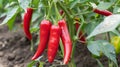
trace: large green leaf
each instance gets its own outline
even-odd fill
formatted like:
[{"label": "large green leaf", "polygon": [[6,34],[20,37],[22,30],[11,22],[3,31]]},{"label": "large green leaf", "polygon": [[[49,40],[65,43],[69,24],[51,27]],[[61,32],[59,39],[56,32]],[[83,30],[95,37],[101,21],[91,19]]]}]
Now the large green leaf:
[{"label": "large green leaf", "polygon": [[97,41],[93,41],[89,42],[89,44],[87,46],[88,49],[93,55],[100,56],[100,49],[98,45],[101,44]]},{"label": "large green leaf", "polygon": [[9,21],[7,24],[10,30],[12,30],[14,26],[14,22],[16,18],[17,14],[15,14]]},{"label": "large green leaf", "polygon": [[114,4],[110,2],[100,2],[100,4],[96,7],[99,9],[104,10],[109,8]]},{"label": "large green leaf", "polygon": [[118,6],[114,7],[113,12],[114,13],[120,13],[120,7],[116,7]]},{"label": "large green leaf", "polygon": [[90,21],[92,22],[85,24],[85,30],[84,31],[89,35],[94,29],[98,24],[99,23],[97,23],[93,21],[94,22]]},{"label": "large green leaf", "polygon": [[19,3],[21,8],[24,8],[22,9],[27,10],[25,9],[29,7],[29,2],[30,4],[31,0],[18,0]]},{"label": "large green leaf", "polygon": [[105,41],[103,42],[102,40],[101,45],[99,45],[100,48],[103,54],[115,63],[117,67],[117,63],[115,50],[113,46],[114,45],[112,45],[109,43]]},{"label": "large green leaf", "polygon": [[4,9],[8,9],[12,7],[12,6],[16,6],[17,2],[13,2],[15,1],[8,3],[7,3],[4,8]]},{"label": "large green leaf", "polygon": [[99,40],[97,41],[93,41],[89,43],[87,47],[92,54],[97,56],[101,56],[100,55],[101,52],[108,58],[116,64],[117,67],[117,62],[116,57],[115,50],[113,46],[114,45],[112,45],[108,42],[103,40]]},{"label": "large green leaf", "polygon": [[11,19],[15,19],[12,17],[15,17],[16,13],[17,14],[19,7],[17,7],[13,8],[10,12],[8,12],[6,17],[2,23],[0,25],[1,25],[5,24],[9,22],[12,23],[13,20]]},{"label": "large green leaf", "polygon": [[38,7],[40,0],[33,0],[33,2],[32,3],[35,8],[39,8]]},{"label": "large green leaf", "polygon": [[93,36],[103,33],[107,32],[112,31],[120,24],[120,14],[115,14],[117,15],[112,15],[105,18],[104,21],[99,24],[87,38],[88,39],[92,37]]}]

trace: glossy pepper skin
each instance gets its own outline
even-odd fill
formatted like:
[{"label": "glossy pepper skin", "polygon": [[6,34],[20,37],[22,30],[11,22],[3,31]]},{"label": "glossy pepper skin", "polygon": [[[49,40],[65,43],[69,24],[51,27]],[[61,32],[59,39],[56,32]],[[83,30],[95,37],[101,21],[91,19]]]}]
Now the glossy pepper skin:
[{"label": "glossy pepper skin", "polygon": [[52,25],[50,31],[50,36],[48,44],[48,53],[47,51],[48,56],[48,60],[51,64],[54,60],[55,56],[56,56],[59,45],[60,36],[61,32],[61,30],[59,26]]},{"label": "glossy pepper skin", "polygon": [[58,25],[59,25],[62,31],[61,36],[62,41],[64,48],[64,58],[63,63],[66,64],[69,62],[71,56],[72,50],[72,43],[69,32],[68,31],[67,25],[65,20],[64,19],[59,21],[58,20]]},{"label": "glossy pepper skin", "polygon": [[39,36],[40,40],[40,41],[36,52],[32,58],[32,60],[35,60],[36,59],[42,54],[48,43],[50,32],[51,25],[52,25],[50,21],[46,20],[42,20],[40,24],[40,33],[39,31],[40,35],[40,38]]},{"label": "glossy pepper skin", "polygon": [[[86,37],[84,36],[82,31],[80,31],[79,34],[79,39],[81,43],[86,43]],[[77,31],[80,25],[77,21],[75,24],[76,29]]]},{"label": "glossy pepper skin", "polygon": [[24,32],[27,38],[30,40],[32,39],[32,36],[30,32],[30,22],[32,17],[33,9],[31,8],[27,8],[27,9],[24,15],[23,28],[24,26]]},{"label": "glossy pepper skin", "polygon": [[112,15],[112,12],[111,12],[107,10],[100,10],[96,8],[95,9],[94,7],[93,12],[106,16],[108,16]]}]

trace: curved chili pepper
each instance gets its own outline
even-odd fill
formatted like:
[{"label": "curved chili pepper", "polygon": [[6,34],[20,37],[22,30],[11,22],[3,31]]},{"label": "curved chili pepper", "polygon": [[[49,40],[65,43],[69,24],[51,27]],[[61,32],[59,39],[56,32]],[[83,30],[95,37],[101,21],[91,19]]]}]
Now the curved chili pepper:
[{"label": "curved chili pepper", "polygon": [[32,58],[32,60],[34,60],[38,58],[43,52],[47,45],[49,38],[50,31],[51,25],[52,25],[50,21],[46,20],[42,20],[44,21],[41,21],[40,26],[40,38],[39,36],[40,40],[40,41],[36,52]]},{"label": "curved chili pepper", "polygon": [[95,9],[94,7],[93,12],[106,16],[112,15],[112,12],[111,12],[107,10],[100,10],[96,8]]},{"label": "curved chili pepper", "polygon": [[52,25],[50,31],[50,36],[48,44],[48,53],[47,51],[48,56],[48,60],[51,64],[54,60],[55,56],[56,56],[59,44],[60,37],[61,31],[60,27],[58,26]]},{"label": "curved chili pepper", "polygon": [[27,11],[24,15],[24,20],[23,24],[24,30],[26,36],[30,41],[32,38],[32,36],[29,29],[30,29],[30,22],[32,17],[33,9],[31,8],[27,8]]},{"label": "curved chili pepper", "polygon": [[67,25],[65,21],[66,20],[60,20],[59,22],[58,20],[58,25],[59,25],[62,31],[61,36],[62,41],[64,48],[64,58],[63,63],[66,64],[69,62],[71,56],[72,50],[72,43],[69,32],[68,31]]},{"label": "curved chili pepper", "polygon": [[[79,39],[81,43],[86,43],[86,37],[84,36],[82,31],[80,31],[79,34]],[[75,24],[76,29],[77,31],[80,25],[78,22],[76,23]]]}]

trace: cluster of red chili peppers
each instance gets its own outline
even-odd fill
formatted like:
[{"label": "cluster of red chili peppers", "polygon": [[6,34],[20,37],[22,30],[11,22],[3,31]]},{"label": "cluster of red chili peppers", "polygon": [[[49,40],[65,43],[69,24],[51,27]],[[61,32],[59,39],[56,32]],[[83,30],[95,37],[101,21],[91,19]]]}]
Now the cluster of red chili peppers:
[{"label": "cluster of red chili peppers", "polygon": [[63,43],[64,49],[64,58],[63,63],[66,64],[67,64],[70,58],[72,50],[72,43],[67,27],[67,25],[65,21],[66,20],[62,20],[58,21],[58,25],[52,25],[50,21],[46,20],[42,20],[40,24],[40,42],[38,46],[37,50],[35,54],[32,58],[32,60],[34,60],[38,58],[40,56],[41,56],[47,45],[48,43],[48,48],[47,55],[48,53],[47,57],[48,55],[48,60],[51,64],[54,60],[55,56],[56,56],[59,45],[60,38],[61,38]]},{"label": "cluster of red chili peppers", "polygon": [[[67,25],[65,20],[63,19],[64,20],[59,20],[58,23],[58,25],[52,25],[52,23],[48,20],[42,20],[40,24],[40,33],[39,35],[40,41],[36,52],[32,58],[32,60],[34,60],[38,58],[40,56],[41,56],[46,47],[48,46],[47,57],[48,55],[48,60],[51,64],[54,60],[55,56],[56,56],[59,45],[60,38],[61,38],[64,48],[64,58],[63,63],[66,64],[68,63],[71,55],[72,49],[72,43],[69,32],[68,31]],[[24,31],[26,35],[26,36],[30,41],[32,38],[32,36],[29,29],[30,25],[30,21],[32,16],[33,9],[31,8],[27,8],[27,11],[24,16]]]},{"label": "cluster of red chili peppers", "polygon": [[[68,31],[67,24],[65,20],[63,19],[58,21],[58,25],[52,25],[52,24],[49,20],[45,20],[45,19],[41,21],[40,26],[40,30],[39,35],[40,41],[36,52],[32,58],[32,60],[33,60],[37,59],[40,55],[41,56],[46,47],[48,47],[48,51],[47,52],[48,56],[48,60],[51,64],[54,60],[55,56],[56,56],[59,45],[60,37],[61,39],[63,44],[64,50],[64,56],[63,63],[66,64],[69,62],[71,56],[72,48],[72,43],[69,32]],[[32,36],[30,32],[30,22],[32,17],[33,9],[31,8],[27,8],[27,9],[24,15],[24,31],[26,36],[30,41],[32,38]],[[104,10],[94,9],[93,12],[103,15],[107,16],[112,15],[112,13],[106,10]],[[81,36],[83,35],[82,31],[80,31],[79,36],[81,41],[86,42],[85,36]],[[78,30],[78,27],[81,25],[78,23],[75,24],[76,30]],[[63,11],[60,11],[60,14],[63,14]]]}]

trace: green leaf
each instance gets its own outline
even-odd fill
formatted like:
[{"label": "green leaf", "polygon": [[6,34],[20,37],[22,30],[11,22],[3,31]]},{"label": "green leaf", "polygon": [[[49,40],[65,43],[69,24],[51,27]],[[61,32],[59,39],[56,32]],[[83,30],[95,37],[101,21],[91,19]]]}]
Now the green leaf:
[{"label": "green leaf", "polygon": [[30,62],[27,66],[28,67],[35,67],[33,65],[38,61],[34,61]]},{"label": "green leaf", "polygon": [[112,46],[109,42],[105,41],[103,42],[102,40],[101,45],[99,45],[100,48],[103,54],[112,61],[117,65],[115,66],[118,66],[116,58],[115,50],[113,46],[113,44]]},{"label": "green leaf", "polygon": [[114,13],[120,13],[120,7],[114,7],[113,12]]},{"label": "green leaf", "polygon": [[90,3],[93,8],[97,8],[97,5],[94,3],[90,2]]},{"label": "green leaf", "polygon": [[39,31],[39,27],[33,27],[35,28],[31,28],[30,31],[31,33]]},{"label": "green leaf", "polygon": [[85,24],[85,30],[84,31],[89,35],[94,29],[94,28],[99,24],[93,21],[92,21],[89,23]]},{"label": "green leaf", "polygon": [[25,9],[29,7],[29,2],[30,4],[31,0],[18,0],[19,3],[21,8],[24,8],[22,9],[27,10]]},{"label": "green leaf", "polygon": [[1,14],[0,17],[1,18],[6,16],[6,12],[5,12]]},{"label": "green leaf", "polygon": [[32,18],[32,22],[34,22],[42,15],[37,12],[35,12],[34,14],[33,12]]},{"label": "green leaf", "polygon": [[14,2],[9,3],[8,2],[4,8],[4,9],[8,9],[13,6],[16,6],[14,5],[18,3],[16,2],[12,1]]},{"label": "green leaf", "polygon": [[32,3],[35,8],[39,8],[38,7],[40,0],[33,0],[33,2]]},{"label": "green leaf", "polygon": [[81,4],[90,0],[72,0],[74,1],[69,1],[71,2],[70,7],[70,9],[76,8],[76,5]]},{"label": "green leaf", "polygon": [[117,62],[116,57],[115,50],[113,46],[114,45],[112,45],[108,42],[103,40],[99,40],[97,41],[93,41],[89,43],[87,47],[88,49],[93,55],[100,56],[101,51],[105,56],[116,64],[117,67]]},{"label": "green leaf", "polygon": [[70,9],[74,8],[79,2],[80,4],[80,1],[79,0],[75,0],[71,2]]},{"label": "green leaf", "polygon": [[40,66],[39,64],[39,67],[44,67],[45,62],[44,64],[44,62],[39,62]]},{"label": "green leaf", "polygon": [[100,49],[98,45],[99,44],[101,44],[97,41],[93,41],[89,42],[89,44],[87,46],[88,50],[94,55],[96,56],[100,56]]},{"label": "green leaf", "polygon": [[97,8],[103,10],[105,10],[109,8],[114,4],[110,2],[100,2],[100,3]]},{"label": "green leaf", "polygon": [[120,14],[115,14],[117,15],[112,15],[105,18],[104,21],[99,24],[87,38],[88,39],[92,37],[93,36],[103,33],[107,32],[112,31],[120,24]]},{"label": "green leaf", "polygon": [[19,7],[17,7],[13,8],[10,12],[8,12],[6,17],[2,23],[0,25],[1,25],[5,24],[9,22],[12,23],[13,20],[11,19],[15,19],[14,18],[18,11]]},{"label": "green leaf", "polygon": [[16,15],[18,14],[15,14],[9,21],[7,24],[10,30],[12,30],[14,26],[14,22],[16,18]]},{"label": "green leaf", "polygon": [[0,8],[4,7],[3,6],[3,0],[0,0]]},{"label": "green leaf", "polygon": [[96,60],[98,63],[99,67],[104,67],[103,64],[99,61],[101,60],[96,59]]}]

